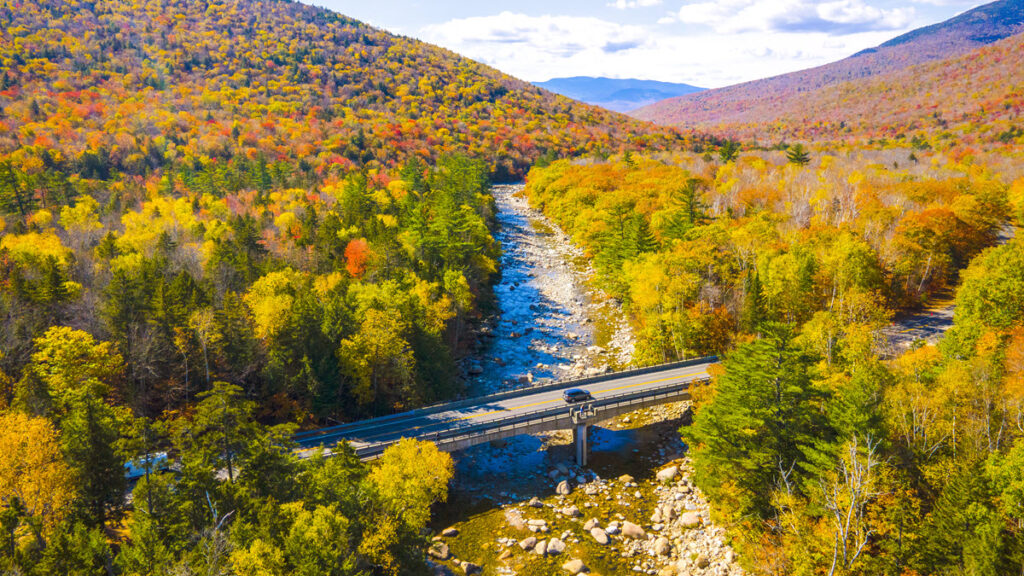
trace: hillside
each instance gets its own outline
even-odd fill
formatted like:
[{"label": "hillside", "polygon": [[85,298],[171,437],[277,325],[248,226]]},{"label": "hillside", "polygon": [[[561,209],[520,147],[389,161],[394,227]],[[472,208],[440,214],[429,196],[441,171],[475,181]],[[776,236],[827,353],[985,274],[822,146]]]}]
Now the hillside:
[{"label": "hillside", "polygon": [[573,77],[569,78],[555,78],[545,82],[534,83],[547,90],[584,102],[619,112],[627,112],[665,99],[701,91],[704,89],[686,84],[632,79],[615,79],[599,77]]},{"label": "hillside", "polygon": [[866,50],[841,61],[815,68],[663,101],[632,112],[635,117],[664,124],[722,130],[735,135],[748,135],[749,131],[740,130],[736,127],[755,123],[767,126],[784,115],[782,111],[797,107],[796,102],[823,88],[849,82],[862,82],[869,78],[891,73],[917,65],[954,58],[1013,35],[1024,30],[1024,0],[1002,0],[976,8],[946,22],[916,30],[887,42],[874,49]]},{"label": "hillside", "polygon": [[487,158],[498,179],[517,176],[538,156],[549,151],[558,155],[658,141],[675,140],[675,136],[603,110],[577,104],[442,49],[385,32],[319,8],[275,0],[243,0],[227,3],[154,0],[138,3],[110,0],[80,5],[54,0],[3,5],[0,51],[0,155],[38,156],[48,149],[68,163],[83,165],[96,156],[119,172],[140,175],[171,160],[228,161],[236,156],[303,159],[305,170],[323,171],[335,166],[393,166],[414,155],[429,161],[443,154],[461,152]]}]

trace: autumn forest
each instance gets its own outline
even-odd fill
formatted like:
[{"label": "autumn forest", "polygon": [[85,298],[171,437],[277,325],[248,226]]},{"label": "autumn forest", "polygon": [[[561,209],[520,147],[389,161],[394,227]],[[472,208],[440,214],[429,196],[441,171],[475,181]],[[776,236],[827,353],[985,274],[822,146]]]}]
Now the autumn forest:
[{"label": "autumn forest", "polygon": [[[291,436],[297,431],[401,412],[467,394],[463,361],[478,350],[481,320],[493,313],[502,252],[491,184],[524,181],[527,200],[563,229],[594,265],[593,287],[621,304],[637,340],[633,367],[721,354],[714,382],[694,395],[693,424],[681,429],[702,488],[747,572],[754,574],[1020,574],[1024,567],[1024,247],[1015,230],[1024,220],[1024,137],[1019,80],[1021,36],[922,69],[916,94],[947,88],[944,108],[922,112],[913,98],[876,113],[904,83],[888,76],[790,103],[774,121],[749,120],[705,132],[642,121],[556,95],[438,47],[391,34],[323,9],[280,0],[35,0],[0,4],[0,574],[425,575],[432,506],[447,500],[454,459],[428,442],[402,440],[371,465],[345,445],[298,456]],[[956,303],[954,325],[938,343],[893,347],[887,335],[894,321],[938,302]],[[818,117],[850,98],[865,102],[826,122]],[[142,456],[143,476],[129,485],[124,464]],[[156,454],[175,460],[169,470],[157,465]]]}]

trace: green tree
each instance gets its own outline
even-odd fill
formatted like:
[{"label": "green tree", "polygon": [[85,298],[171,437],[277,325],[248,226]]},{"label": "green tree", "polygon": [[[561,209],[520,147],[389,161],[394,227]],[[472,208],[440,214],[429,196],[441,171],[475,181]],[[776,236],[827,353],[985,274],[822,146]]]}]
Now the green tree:
[{"label": "green tree", "polygon": [[810,155],[803,145],[798,143],[787,148],[786,155],[788,162],[800,166],[804,166],[810,162]]},{"label": "green tree", "polygon": [[714,498],[730,507],[738,518],[752,513],[767,518],[771,509],[770,494],[780,488],[798,491],[803,468],[808,462],[808,454],[816,451],[820,442],[829,440],[830,432],[822,417],[822,396],[812,384],[809,369],[815,359],[794,344],[791,327],[767,322],[758,340],[740,346],[727,356],[723,364],[725,371],[717,380],[712,401],[698,410],[692,426],[682,431],[692,448],[697,481]]}]

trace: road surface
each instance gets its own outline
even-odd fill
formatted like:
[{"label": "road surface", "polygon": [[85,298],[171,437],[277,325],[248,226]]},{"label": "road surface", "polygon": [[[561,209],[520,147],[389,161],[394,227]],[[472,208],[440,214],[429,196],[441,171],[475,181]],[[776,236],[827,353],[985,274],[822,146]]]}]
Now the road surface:
[{"label": "road surface", "polygon": [[300,434],[294,438],[301,447],[330,446],[341,440],[347,440],[356,448],[389,443],[404,437],[427,439],[455,435],[470,427],[477,428],[482,424],[503,422],[511,418],[568,406],[562,398],[562,391],[571,388],[580,388],[589,391],[595,402],[627,393],[655,392],[670,385],[706,379],[708,367],[714,362],[703,363],[648,372],[611,374],[599,380],[584,383],[568,382],[480,398],[476,401],[454,403],[449,407],[443,405],[433,409],[418,410]]}]

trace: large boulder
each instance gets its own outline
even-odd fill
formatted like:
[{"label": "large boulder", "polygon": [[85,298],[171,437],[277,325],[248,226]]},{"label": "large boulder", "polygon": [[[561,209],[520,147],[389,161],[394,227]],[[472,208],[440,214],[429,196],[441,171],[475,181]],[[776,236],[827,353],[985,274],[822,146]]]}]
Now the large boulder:
[{"label": "large boulder", "polygon": [[589,531],[591,535],[600,545],[607,545],[610,541],[609,537],[605,531],[601,528],[596,526]]},{"label": "large boulder", "polygon": [[447,560],[450,556],[450,552],[448,544],[441,542],[434,542],[428,549],[427,553],[431,557],[440,560]]},{"label": "large boulder", "polygon": [[663,482],[668,482],[675,478],[678,474],[679,470],[677,466],[672,466],[658,472],[656,476],[658,481]]},{"label": "large boulder", "polygon": [[654,552],[661,556],[668,556],[670,553],[672,548],[669,540],[665,537],[660,537],[655,540],[654,547]]},{"label": "large boulder", "polygon": [[546,540],[540,540],[533,548],[533,552],[543,557],[547,552],[548,544]]},{"label": "large boulder", "polygon": [[689,528],[699,526],[701,522],[701,517],[697,512],[689,511],[682,514],[679,521],[679,524],[684,527]]},{"label": "large boulder", "polygon": [[624,537],[637,539],[641,539],[645,537],[645,531],[640,526],[628,521],[624,521],[621,526],[621,532]]},{"label": "large boulder", "polygon": [[524,550],[529,550],[533,548],[536,544],[538,540],[533,536],[524,539],[517,544]]},{"label": "large boulder", "polygon": [[458,529],[453,527],[449,527],[442,530],[441,536],[446,537],[456,537],[459,533]]},{"label": "large boulder", "polygon": [[571,488],[567,480],[563,480],[557,485],[556,489],[556,493],[560,495],[569,495],[571,492]]},{"label": "large boulder", "polygon": [[566,549],[566,545],[561,539],[556,537],[557,538],[551,538],[547,543],[547,554],[553,556],[561,554]]},{"label": "large boulder", "polygon": [[482,573],[482,567],[474,563],[465,561],[460,564],[462,569],[466,575],[478,574]]},{"label": "large boulder", "polygon": [[587,572],[589,571],[587,567],[582,560],[576,559],[568,561],[562,565],[562,569],[570,574],[574,575]]}]

